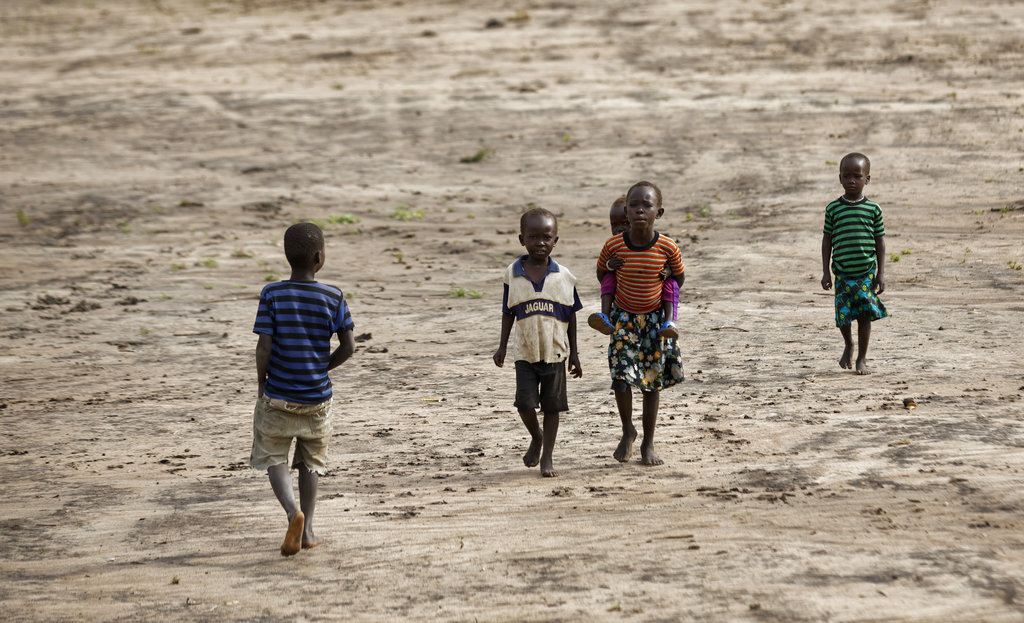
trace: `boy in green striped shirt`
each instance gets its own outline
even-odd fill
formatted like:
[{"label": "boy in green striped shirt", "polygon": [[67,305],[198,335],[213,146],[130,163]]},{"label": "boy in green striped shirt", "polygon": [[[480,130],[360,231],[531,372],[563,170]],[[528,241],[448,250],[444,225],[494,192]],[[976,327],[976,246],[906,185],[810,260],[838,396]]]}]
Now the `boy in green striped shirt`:
[{"label": "boy in green striped shirt", "polygon": [[[821,248],[823,276],[820,283],[825,290],[832,289],[834,272],[836,325],[840,330],[846,346],[839,361],[841,368],[849,369],[855,366],[857,375],[870,374],[866,361],[872,321],[887,317],[887,311],[878,297],[885,289],[884,269],[885,263],[884,223],[879,205],[863,196],[863,188],[870,180],[870,160],[862,153],[849,153],[841,160],[839,178],[845,194],[827,205]],[[852,323],[855,318],[858,325],[858,350],[856,362],[852,363],[853,342],[852,335]]]}]

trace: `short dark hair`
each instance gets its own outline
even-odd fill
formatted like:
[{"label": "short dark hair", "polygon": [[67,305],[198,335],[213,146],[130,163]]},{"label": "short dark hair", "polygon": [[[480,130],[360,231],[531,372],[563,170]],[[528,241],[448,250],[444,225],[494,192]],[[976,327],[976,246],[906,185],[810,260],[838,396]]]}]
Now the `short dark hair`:
[{"label": "short dark hair", "polygon": [[526,223],[532,218],[539,217],[549,218],[554,222],[557,228],[557,217],[547,209],[539,207],[534,207],[523,213],[520,220],[520,234],[524,231]]},{"label": "short dark hair", "polygon": [[615,199],[611,205],[610,209],[614,209],[616,206],[620,207],[625,208],[626,204],[626,199],[627,199],[626,195],[622,195]]},{"label": "short dark hair", "polygon": [[313,223],[303,222],[289,226],[284,235],[284,251],[289,264],[294,268],[307,268],[313,265],[313,257],[315,253],[324,249],[323,231]]},{"label": "short dark hair", "polygon": [[846,155],[841,159],[840,164],[840,170],[847,160],[863,160],[866,168],[869,173],[870,169],[870,162],[869,158],[865,155],[861,153],[857,152],[853,152]]},{"label": "short dark hair", "polygon": [[662,208],[662,194],[660,188],[652,182],[646,181],[639,181],[631,186],[627,192],[626,197],[636,188],[645,187],[651,188],[654,192],[657,208]]}]

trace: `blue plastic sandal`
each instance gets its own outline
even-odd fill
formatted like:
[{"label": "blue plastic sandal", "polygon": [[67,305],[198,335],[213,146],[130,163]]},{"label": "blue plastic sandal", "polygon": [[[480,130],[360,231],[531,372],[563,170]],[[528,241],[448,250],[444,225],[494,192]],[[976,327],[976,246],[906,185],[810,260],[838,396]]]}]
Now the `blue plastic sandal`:
[{"label": "blue plastic sandal", "polygon": [[615,331],[615,327],[608,317],[608,316],[603,313],[593,313],[588,318],[588,323],[590,327],[605,335],[610,335]]},{"label": "blue plastic sandal", "polygon": [[678,329],[675,323],[669,320],[664,323],[658,332],[658,337],[665,338],[678,339],[679,335]]}]

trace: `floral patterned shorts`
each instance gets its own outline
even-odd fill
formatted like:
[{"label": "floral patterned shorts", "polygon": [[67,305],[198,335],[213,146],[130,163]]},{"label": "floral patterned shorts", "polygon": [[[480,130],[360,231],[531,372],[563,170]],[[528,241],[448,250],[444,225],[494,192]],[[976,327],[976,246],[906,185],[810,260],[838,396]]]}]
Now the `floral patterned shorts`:
[{"label": "floral patterned shorts", "polygon": [[664,321],[661,309],[645,313],[631,313],[613,306],[610,318],[616,330],[610,335],[609,354],[609,366],[613,384],[612,389],[616,390],[622,383],[639,388],[642,392],[659,391],[685,380],[680,351],[677,340],[659,337],[657,333]]},{"label": "floral patterned shorts", "polygon": [[867,275],[856,277],[847,277],[839,274],[835,274],[835,308],[836,326],[841,327],[852,324],[853,320],[865,315],[872,321],[884,318],[888,316],[886,309],[874,291],[873,287],[876,271],[874,267]]}]

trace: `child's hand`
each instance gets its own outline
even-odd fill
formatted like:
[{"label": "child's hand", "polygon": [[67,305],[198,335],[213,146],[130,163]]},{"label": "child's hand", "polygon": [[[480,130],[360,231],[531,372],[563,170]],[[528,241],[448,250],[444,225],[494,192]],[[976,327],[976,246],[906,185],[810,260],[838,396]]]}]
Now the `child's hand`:
[{"label": "child's hand", "polygon": [[583,374],[579,358],[577,353],[571,353],[568,359],[568,369],[571,375],[575,378],[580,378]]},{"label": "child's hand", "polygon": [[823,290],[830,290],[833,285],[830,274],[826,273],[822,276],[821,283]]},{"label": "child's hand", "polygon": [[885,288],[885,280],[883,275],[877,274],[872,284],[876,294],[880,295],[884,292]]},{"label": "child's hand", "polygon": [[616,271],[624,265],[624,260],[617,256],[612,256],[607,262],[607,264],[609,271]]},{"label": "child's hand", "polygon": [[673,273],[669,265],[666,263],[663,267],[659,272],[659,278],[663,281],[667,280]]},{"label": "child's hand", "polygon": [[497,367],[503,367],[504,360],[506,355],[506,347],[499,347],[494,354],[493,357],[494,362]]}]

